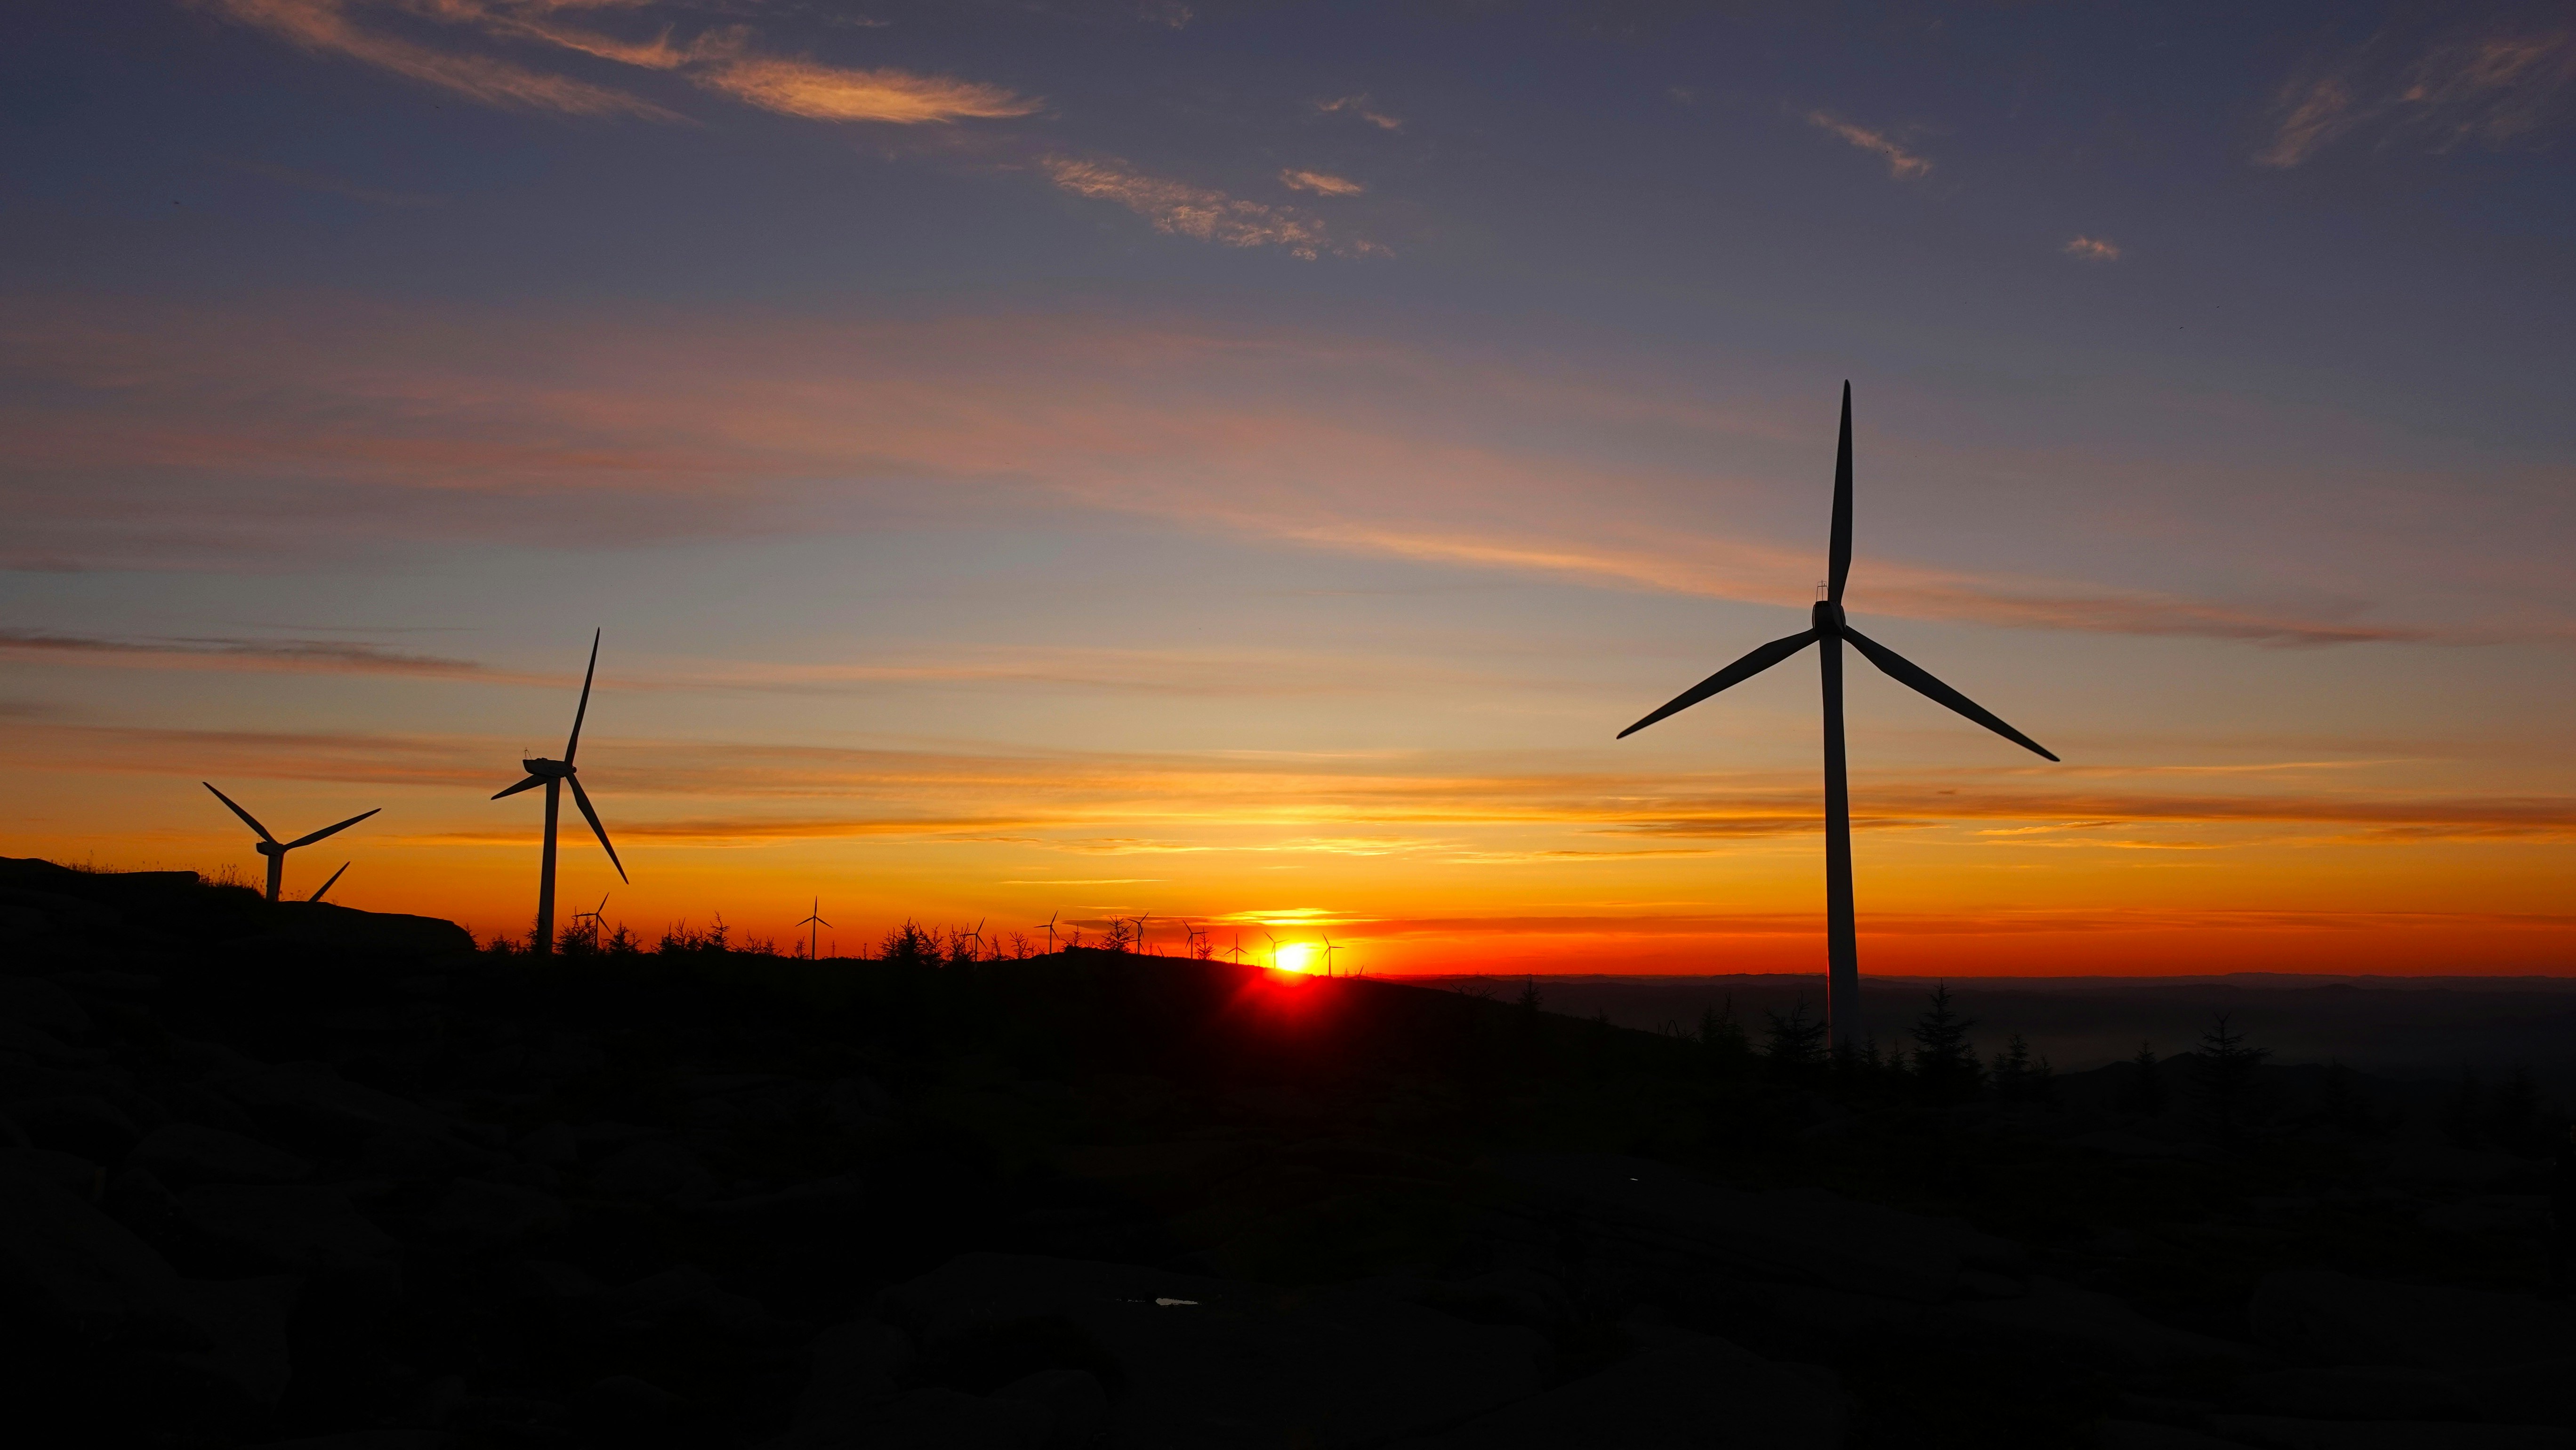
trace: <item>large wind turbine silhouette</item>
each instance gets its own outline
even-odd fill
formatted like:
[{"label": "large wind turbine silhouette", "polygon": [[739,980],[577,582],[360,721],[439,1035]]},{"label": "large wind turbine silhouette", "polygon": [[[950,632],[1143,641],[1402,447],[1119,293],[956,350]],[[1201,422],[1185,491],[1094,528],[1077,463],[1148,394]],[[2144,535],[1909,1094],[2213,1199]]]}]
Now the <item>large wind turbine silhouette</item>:
[{"label": "large wind turbine silhouette", "polygon": [[[320,841],[379,812],[381,808],[374,809],[289,842],[280,843],[258,820],[237,803],[207,782],[200,782],[260,837],[253,849],[268,860],[265,897],[272,904],[280,900],[284,856],[291,850]],[[328,891],[330,883],[326,882],[323,890]]]},{"label": "large wind turbine silhouette", "polygon": [[832,924],[819,917],[819,896],[814,901],[811,916],[796,924],[809,925],[809,961],[819,960],[817,953],[819,938],[819,926]]},{"label": "large wind turbine silhouette", "polygon": [[596,812],[578,780],[574,761],[596,664],[600,635],[597,630],[575,719],[563,760],[522,759],[527,778],[491,797],[496,800],[542,785],[546,793],[539,901],[534,950],[539,954],[549,954],[555,949],[553,932],[557,855],[557,833],[561,788],[569,783],[576,803],[624,882],[628,879]]},{"label": "large wind turbine silhouette", "polygon": [[1847,641],[1882,672],[1974,722],[2050,760],[2058,757],[1923,669],[1850,627],[1841,604],[1851,560],[1853,504],[1850,384],[1843,388],[1829,548],[1827,596],[1813,605],[1811,629],[1760,646],[1620,732],[1623,738],[1754,676],[1815,644],[1821,644],[1828,927],[1827,1023],[1835,1049],[1849,1049],[1860,1032],[1856,931],[1844,733],[1841,646]]}]

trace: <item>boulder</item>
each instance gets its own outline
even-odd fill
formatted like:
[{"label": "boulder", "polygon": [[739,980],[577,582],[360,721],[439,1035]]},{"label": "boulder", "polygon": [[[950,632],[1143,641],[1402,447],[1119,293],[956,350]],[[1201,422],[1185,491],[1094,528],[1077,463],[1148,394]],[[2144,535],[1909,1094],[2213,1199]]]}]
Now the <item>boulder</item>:
[{"label": "boulder", "polygon": [[1709,1183],[1661,1163],[1607,1155],[1524,1154],[1504,1159],[1502,1173],[1523,1188],[1529,1208],[1551,1225],[1573,1234],[1584,1252],[1624,1272],[1641,1298],[1693,1292],[1695,1280],[1730,1279],[1814,1285],[1882,1298],[1938,1303],[1958,1291],[1963,1266],[2017,1273],[2025,1267],[2019,1247],[1952,1220],[1937,1220],[1852,1200],[1816,1188],[1743,1191]]},{"label": "boulder", "polygon": [[2249,1308],[2249,1320],[2257,1338],[2293,1360],[2312,1365],[2399,1365],[2470,1368],[2576,1355],[2576,1306],[2526,1295],[2370,1280],[2327,1270],[2284,1270],[2271,1273],[2258,1284]]},{"label": "boulder", "polygon": [[34,1145],[74,1153],[100,1163],[120,1160],[141,1136],[141,1130],[127,1114],[98,1095],[86,1092],[16,1099],[2,1109]]},{"label": "boulder", "polygon": [[206,1181],[261,1184],[291,1183],[310,1176],[314,1167],[307,1160],[244,1135],[188,1122],[172,1122],[155,1129],[136,1145],[130,1159],[133,1166],[149,1170],[164,1182],[183,1186]]},{"label": "boulder", "polygon": [[0,1164],[0,1279],[14,1316],[45,1331],[98,1342],[122,1334],[189,1347],[201,1346],[202,1337],[179,1301],[176,1274],[157,1252],[113,1219],[53,1181]]},{"label": "boulder", "polygon": [[1544,1384],[1544,1341],[1524,1328],[1471,1324],[1386,1294],[1352,1287],[1288,1290],[1125,1265],[983,1253],[966,1255],[880,1296],[875,1316],[910,1332],[939,1382],[996,1388],[1041,1369],[1084,1369],[1111,1389],[1115,1402],[1107,1443],[1127,1448],[1203,1444],[1354,1446],[1425,1433],[1533,1392]]},{"label": "boulder", "polygon": [[79,1037],[91,1029],[90,1016],[71,995],[52,982],[36,977],[0,976],[0,1018],[21,1023],[60,1037]]},{"label": "boulder", "polygon": [[2162,1371],[2196,1363],[2253,1364],[2264,1356],[2253,1346],[2167,1327],[2144,1317],[2123,1300],[2050,1278],[2034,1277],[2024,1297],[1950,1305],[1934,1323],[2013,1351],[2078,1361],[2113,1370]]},{"label": "boulder", "polygon": [[535,1188],[471,1179],[458,1179],[417,1222],[424,1233],[478,1251],[513,1245],[566,1227],[572,1219],[569,1210],[558,1197]]},{"label": "boulder", "polygon": [[812,1368],[786,1435],[774,1443],[782,1448],[846,1444],[855,1438],[875,1406],[896,1396],[899,1381],[912,1367],[916,1358],[910,1339],[899,1330],[880,1321],[863,1319],[837,1326],[817,1336],[810,1349]]},{"label": "boulder", "polygon": [[1767,1361],[1721,1339],[1682,1335],[1597,1373],[1488,1412],[1446,1433],[1403,1443],[1412,1450],[1547,1450],[1576,1445],[1617,1446],[1632,1450],[1829,1450],[1844,1443],[1850,1413],[1830,1374],[1814,1367]]},{"label": "boulder", "polygon": [[451,921],[414,915],[368,912],[326,902],[290,901],[272,906],[273,930],[232,943],[234,952],[250,954],[280,951],[420,959],[472,953],[475,949],[472,934]]},{"label": "boulder", "polygon": [[2465,1423],[2341,1421],[2246,1415],[2219,1415],[2211,1417],[2211,1430],[2229,1442],[2269,1450],[2576,1450],[2576,1432],[2554,1427]]},{"label": "boulder", "polygon": [[2389,1366],[2365,1367],[2295,1368],[2245,1376],[2238,1381],[2238,1395],[2251,1407],[2273,1414],[2337,1420],[2438,1420],[2476,1417],[2477,1412],[2471,1396],[2457,1378],[2447,1372]]},{"label": "boulder", "polygon": [[225,1386],[241,1403],[263,1410],[275,1407],[293,1379],[288,1327],[300,1281],[291,1275],[220,1281],[180,1280],[175,1287],[179,1310],[198,1325],[210,1346],[206,1350],[175,1355],[179,1364]]},{"label": "boulder", "polygon": [[340,1190],[322,1187],[224,1184],[201,1184],[177,1195],[177,1217],[191,1229],[218,1244],[272,1266],[326,1275],[384,1298],[398,1297],[401,1283],[396,1242],[357,1212]]},{"label": "boulder", "polygon": [[653,1139],[633,1143],[611,1154],[590,1175],[595,1190],[611,1196],[640,1198],[655,1201],[694,1201],[704,1199],[714,1188],[713,1181],[693,1152],[665,1140]]}]

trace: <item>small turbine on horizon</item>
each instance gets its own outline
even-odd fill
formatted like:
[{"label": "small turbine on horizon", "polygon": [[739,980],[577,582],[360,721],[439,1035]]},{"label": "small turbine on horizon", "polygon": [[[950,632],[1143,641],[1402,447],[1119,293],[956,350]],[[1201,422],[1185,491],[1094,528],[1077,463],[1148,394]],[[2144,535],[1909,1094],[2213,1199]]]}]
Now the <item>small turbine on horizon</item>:
[{"label": "small turbine on horizon", "polygon": [[817,949],[819,926],[832,924],[819,917],[819,896],[814,901],[811,916],[797,924],[809,925],[809,961],[818,961]]},{"label": "small turbine on horizon", "polygon": [[[272,903],[280,901],[284,858],[288,851],[319,841],[379,813],[382,808],[371,810],[289,842],[281,843],[250,813],[208,782],[200,782],[260,837],[254,850],[267,859],[265,899]],[[318,891],[313,899],[319,900]]]},{"label": "small turbine on horizon", "polygon": [[1824,597],[1813,604],[1809,630],[1760,646],[1620,732],[1621,739],[1785,661],[1811,645],[1821,644],[1828,929],[1827,1019],[1832,1045],[1838,1050],[1851,1048],[1860,1028],[1856,933],[1842,691],[1842,644],[1848,642],[1883,673],[1970,720],[2051,761],[2059,758],[1939,679],[1848,625],[1842,603],[1852,552],[1853,481],[1850,384],[1843,389],[1829,544],[1829,574]]},{"label": "small turbine on horizon", "polygon": [[1049,921],[1042,926],[1047,933],[1049,944],[1049,954],[1053,954],[1057,951],[1056,940],[1056,924],[1060,914],[1060,909],[1051,914]]},{"label": "small turbine on horizon", "polygon": [[568,783],[578,806],[624,882],[629,880],[596,812],[578,780],[574,761],[596,665],[601,632],[595,630],[593,647],[565,756],[561,761],[538,758],[522,759],[527,778],[491,797],[496,800],[540,786],[545,788],[545,814],[535,951],[541,955],[552,953],[557,854],[557,833],[561,788]]},{"label": "small turbine on horizon", "polygon": [[1333,961],[1336,949],[1328,933],[1322,935],[1327,963],[1326,975],[1329,979],[1335,975]]}]

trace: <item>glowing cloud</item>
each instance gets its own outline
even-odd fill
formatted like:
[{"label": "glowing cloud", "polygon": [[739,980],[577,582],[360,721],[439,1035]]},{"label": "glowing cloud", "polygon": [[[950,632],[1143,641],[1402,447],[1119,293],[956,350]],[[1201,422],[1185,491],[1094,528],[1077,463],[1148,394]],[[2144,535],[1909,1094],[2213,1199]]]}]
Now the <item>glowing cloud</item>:
[{"label": "glowing cloud", "polygon": [[877,122],[908,125],[971,119],[1013,118],[1034,113],[1042,104],[1001,87],[891,69],[854,70],[789,59],[747,59],[727,62],[695,78],[699,84],[771,111],[817,120]]},{"label": "glowing cloud", "polygon": [[2079,235],[2067,243],[2062,250],[2067,255],[2088,261],[2102,262],[2117,261],[2122,255],[2122,248],[2107,239]]},{"label": "glowing cloud", "polygon": [[1366,190],[1364,185],[1341,177],[1310,170],[1290,168],[1280,172],[1280,180],[1290,188],[1327,196],[1345,196],[1361,194]]},{"label": "glowing cloud", "polygon": [[1336,239],[1321,220],[1294,207],[1276,206],[1231,196],[1224,192],[1142,172],[1118,160],[1053,156],[1039,163],[1056,186],[1078,195],[1115,202],[1148,219],[1157,230],[1234,247],[1280,246],[1301,259],[1313,260],[1325,252],[1348,256],[1389,254],[1385,248],[1363,239]]},{"label": "glowing cloud", "polygon": [[2403,140],[2438,154],[2471,140],[2494,147],[2541,130],[2558,108],[2561,95],[2576,78],[2576,29],[2551,32],[2493,33],[2449,39],[2429,45],[2411,64],[2393,70],[2380,59],[2390,47],[2383,37],[2304,67],[2283,84],[2272,101],[2269,139],[2250,157],[2254,164],[2282,170],[2302,164],[2327,147],[2366,126],[2378,129],[2383,145]]},{"label": "glowing cloud", "polygon": [[1836,118],[1821,110],[1810,113],[1808,119],[1811,124],[1836,136],[1856,148],[1877,154],[1886,160],[1891,178],[1903,180],[1927,175],[1933,166],[1929,160],[1908,150],[1884,133]]},{"label": "glowing cloud", "polygon": [[675,119],[672,112],[624,92],[482,56],[456,54],[357,27],[349,21],[339,0],[210,0],[216,9],[237,21],[269,31],[310,52],[343,56],[494,106],[549,110],[570,114]]},{"label": "glowing cloud", "polygon": [[1312,104],[1318,112],[1324,114],[1349,113],[1381,129],[1392,132],[1401,130],[1404,124],[1403,120],[1372,108],[1366,95],[1353,95],[1317,101]]}]

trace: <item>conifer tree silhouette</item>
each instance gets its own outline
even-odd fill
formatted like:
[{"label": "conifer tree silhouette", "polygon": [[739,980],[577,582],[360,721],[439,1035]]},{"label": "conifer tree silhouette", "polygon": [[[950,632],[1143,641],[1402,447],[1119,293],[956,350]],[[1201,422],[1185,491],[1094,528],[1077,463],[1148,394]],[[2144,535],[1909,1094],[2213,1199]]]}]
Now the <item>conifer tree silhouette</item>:
[{"label": "conifer tree silhouette", "polygon": [[2132,1072],[2122,1085],[2118,1100],[2120,1110],[2150,1117],[2160,1116],[2168,1103],[2162,1069],[2150,1042],[2142,1041],[2137,1053],[2130,1061]]},{"label": "conifer tree silhouette", "polygon": [[2257,1068],[2270,1055],[2268,1049],[2249,1047],[2242,1033],[2232,1030],[2228,1014],[2218,1014],[2201,1041],[2198,1093],[2205,1126],[2223,1141],[2238,1141],[2250,1127],[2258,1108]]},{"label": "conifer tree silhouette", "polygon": [[1957,1015],[1944,982],[1932,992],[1927,1006],[1909,1032],[1916,1044],[1913,1054],[1915,1075],[1925,1096],[1935,1101],[1956,1101],[1972,1095],[1980,1085],[1984,1073],[1966,1034],[1976,1024]]},{"label": "conifer tree silhouette", "polygon": [[1730,994],[1721,1007],[1704,1008],[1699,1029],[1700,1042],[1714,1072],[1721,1076],[1740,1076],[1753,1060],[1752,1048],[1742,1026],[1734,1016]]},{"label": "conifer tree silhouette", "polygon": [[1785,1079],[1797,1079],[1810,1075],[1825,1062],[1826,1021],[1808,1018],[1805,999],[1796,1000],[1786,1017],[1775,1011],[1765,1013],[1769,1023],[1763,1051],[1764,1065],[1772,1075]]}]

